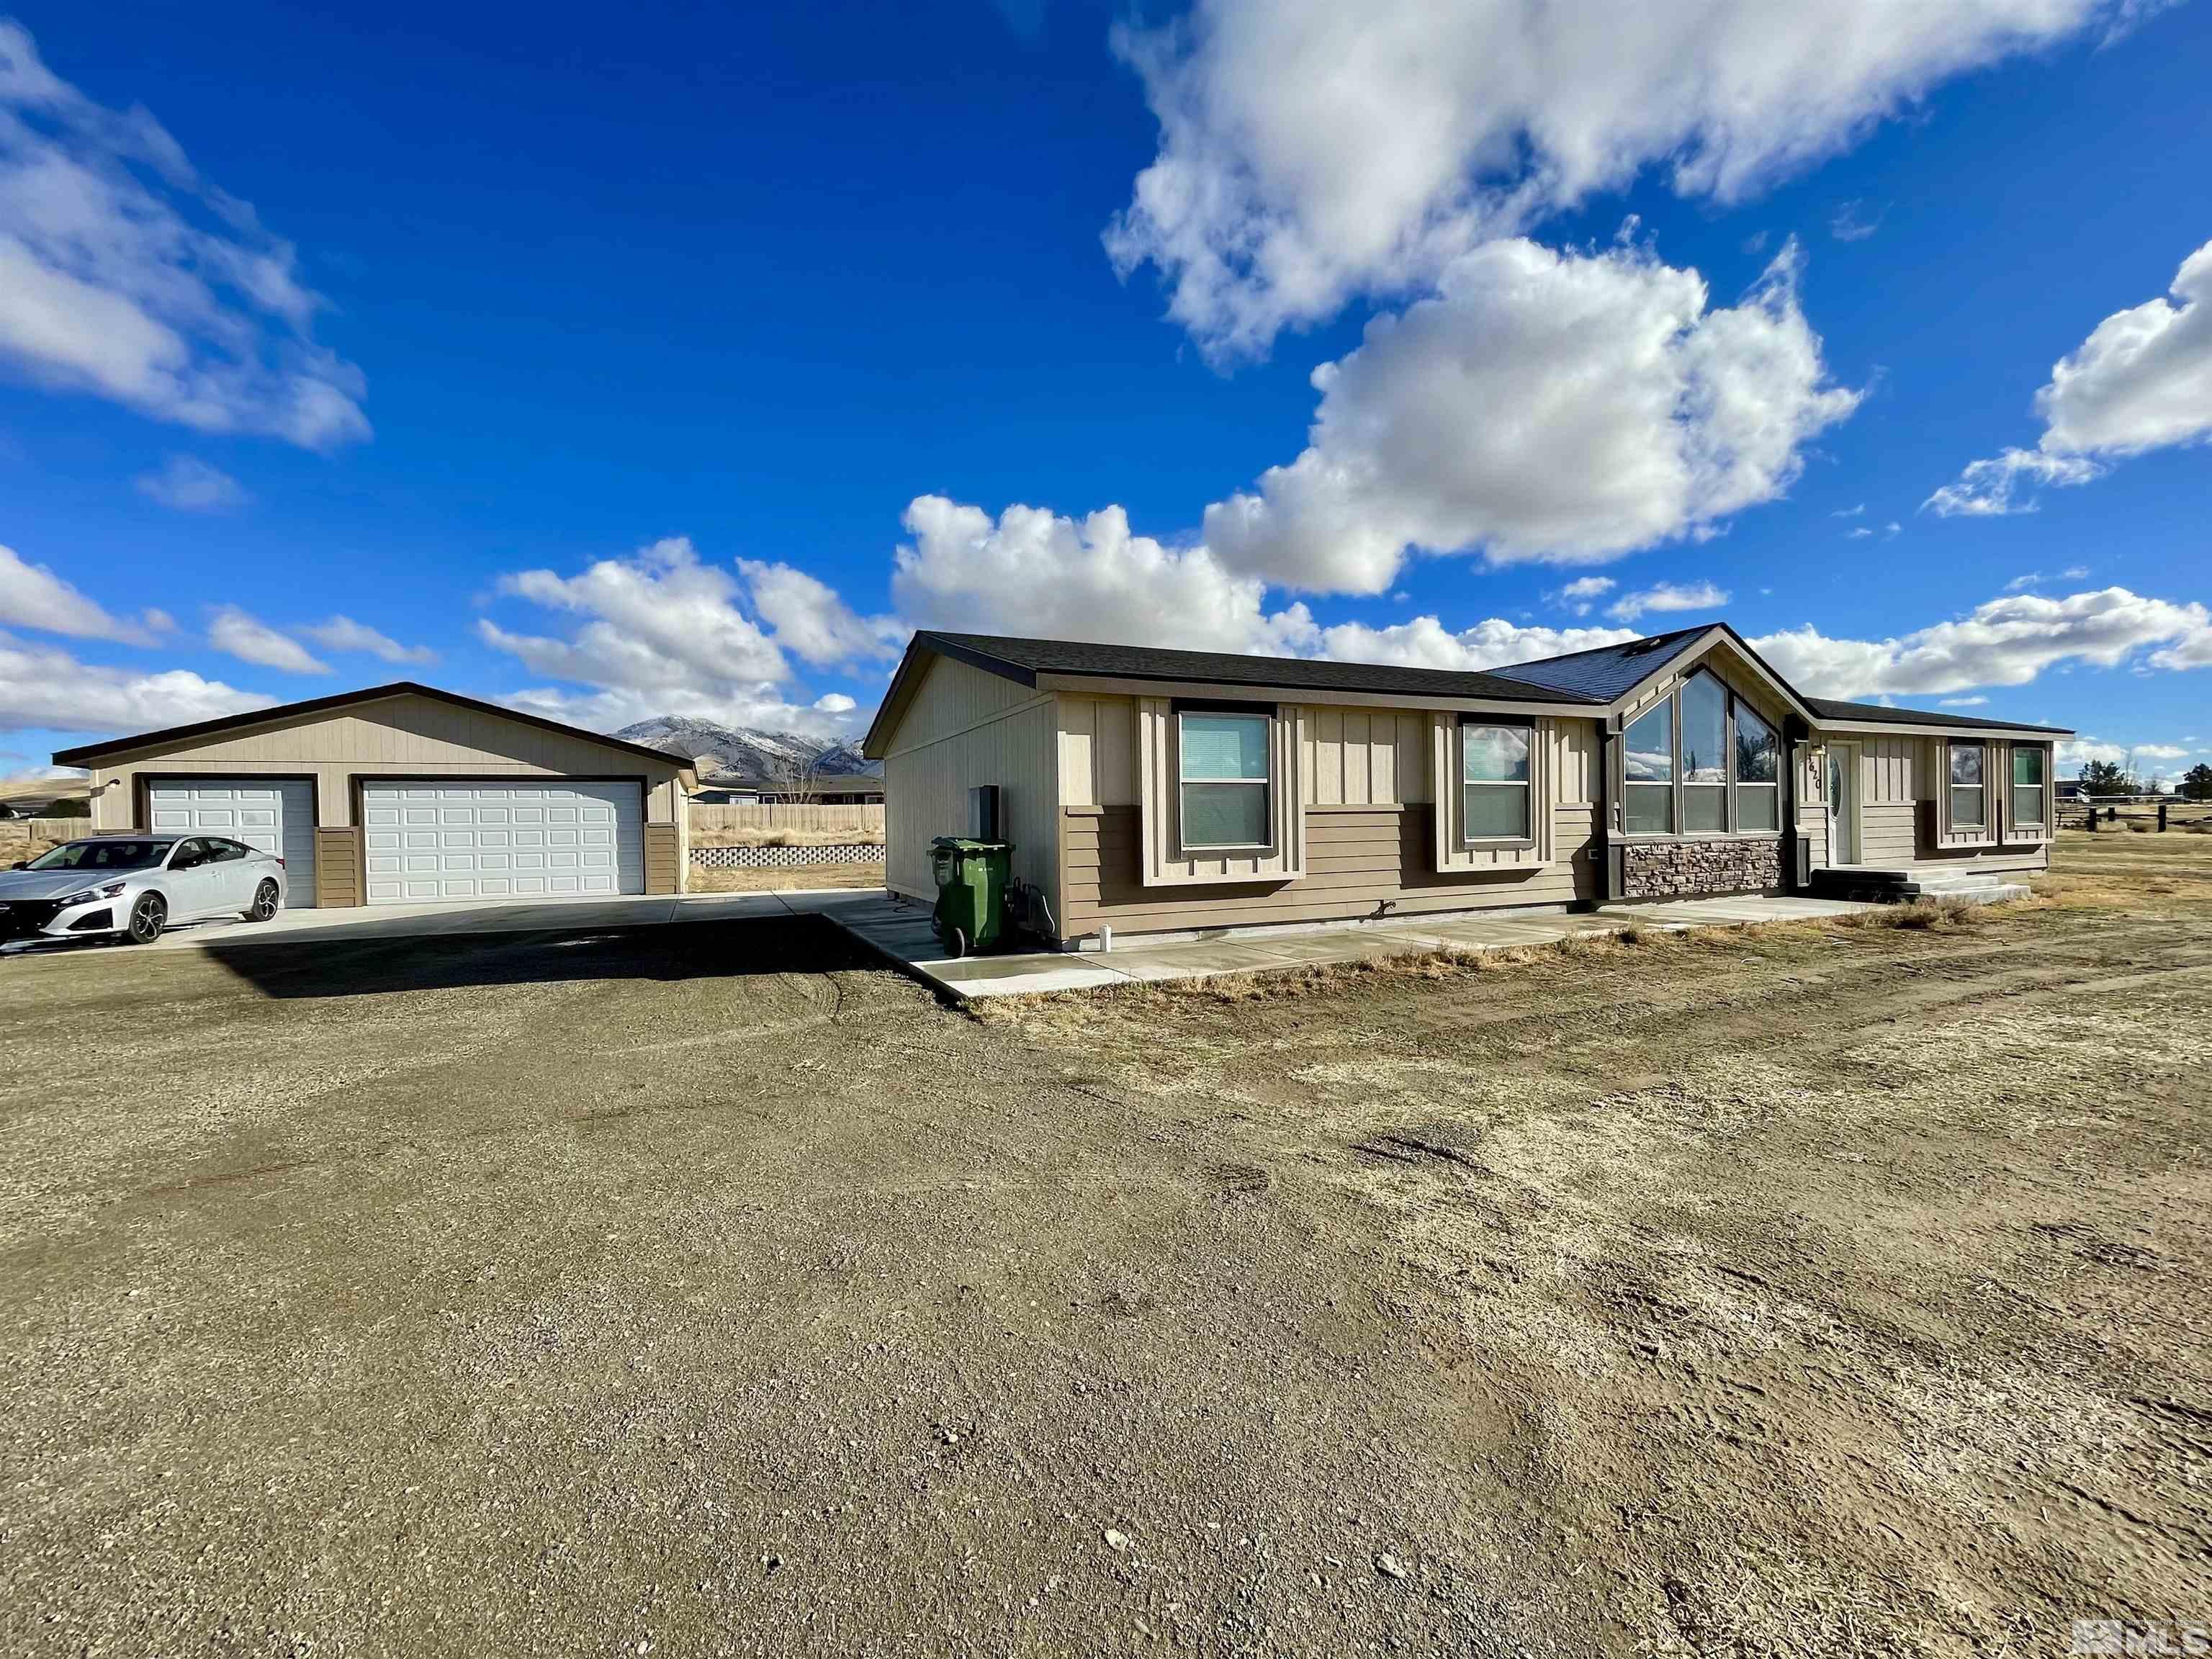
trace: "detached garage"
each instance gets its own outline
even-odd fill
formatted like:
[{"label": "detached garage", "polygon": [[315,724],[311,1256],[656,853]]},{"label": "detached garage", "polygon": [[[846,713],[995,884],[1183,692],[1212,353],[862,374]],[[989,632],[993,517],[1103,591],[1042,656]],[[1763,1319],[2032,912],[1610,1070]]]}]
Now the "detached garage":
[{"label": "detached garage", "polygon": [[293,906],[537,899],[682,891],[688,865],[686,805],[697,777],[680,757],[415,683],[404,682],[58,752],[55,763],[91,769],[93,829],[222,835],[284,858]]}]

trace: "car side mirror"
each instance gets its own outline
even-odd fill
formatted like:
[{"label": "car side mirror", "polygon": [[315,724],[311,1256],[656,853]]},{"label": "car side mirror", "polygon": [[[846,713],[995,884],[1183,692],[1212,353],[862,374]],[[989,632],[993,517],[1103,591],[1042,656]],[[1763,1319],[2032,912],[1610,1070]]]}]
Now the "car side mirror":
[{"label": "car side mirror", "polygon": [[27,861],[18,860],[12,864],[10,868],[15,871],[21,871],[28,868]]}]

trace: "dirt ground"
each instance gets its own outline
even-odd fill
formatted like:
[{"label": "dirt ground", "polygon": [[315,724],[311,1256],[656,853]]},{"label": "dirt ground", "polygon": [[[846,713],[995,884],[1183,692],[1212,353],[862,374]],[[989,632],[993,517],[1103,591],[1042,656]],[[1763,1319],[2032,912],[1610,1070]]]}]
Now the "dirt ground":
[{"label": "dirt ground", "polygon": [[43,1654],[1429,1653],[1709,1656],[2066,1653],[2071,1620],[2212,1618],[2212,1194],[2204,1079],[2212,1044],[2212,837],[2073,837],[2043,902],[1913,927],[1790,927],[1557,951],[1482,969],[1433,963],[949,1012],[812,918],[497,938],[51,954],[0,963],[0,1652]]}]

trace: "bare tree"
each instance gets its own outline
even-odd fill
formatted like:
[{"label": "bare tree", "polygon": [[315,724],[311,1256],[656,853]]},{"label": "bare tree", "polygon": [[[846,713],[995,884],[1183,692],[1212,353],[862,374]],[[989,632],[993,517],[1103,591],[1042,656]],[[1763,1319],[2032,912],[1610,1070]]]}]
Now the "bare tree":
[{"label": "bare tree", "polygon": [[788,752],[774,756],[765,771],[764,787],[788,802],[813,805],[820,797],[820,776],[817,754]]}]

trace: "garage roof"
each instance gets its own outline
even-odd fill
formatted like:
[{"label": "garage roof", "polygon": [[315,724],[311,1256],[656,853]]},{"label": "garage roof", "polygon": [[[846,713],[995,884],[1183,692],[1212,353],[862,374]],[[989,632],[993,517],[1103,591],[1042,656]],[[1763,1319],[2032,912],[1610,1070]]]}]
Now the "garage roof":
[{"label": "garage roof", "polygon": [[413,681],[402,681],[324,697],[282,704],[210,720],[129,736],[55,752],[52,759],[58,765],[93,766],[111,757],[259,726],[278,723],[404,696],[419,696],[568,736],[676,767],[696,787],[691,757],[588,731],[561,722]]}]

